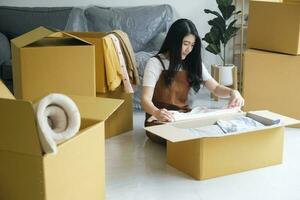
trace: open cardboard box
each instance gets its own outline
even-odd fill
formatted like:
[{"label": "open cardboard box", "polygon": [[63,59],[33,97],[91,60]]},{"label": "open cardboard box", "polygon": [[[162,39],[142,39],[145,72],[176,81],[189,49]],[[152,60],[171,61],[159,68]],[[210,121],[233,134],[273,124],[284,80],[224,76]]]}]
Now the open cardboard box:
[{"label": "open cardboard box", "polygon": [[133,129],[133,94],[129,93],[125,93],[122,85],[114,91],[107,91],[107,83],[105,73],[105,64],[103,42],[103,38],[108,34],[104,32],[71,32],[70,34],[80,38],[85,41],[87,41],[94,45],[95,45],[95,61],[96,71],[95,69],[96,79],[96,87],[97,97],[114,98],[119,99],[123,99],[124,103],[119,107],[117,111],[112,114],[112,115],[107,121],[105,129],[106,129],[106,139],[111,137]]},{"label": "open cardboard box", "polygon": [[[71,98],[75,98],[80,111],[85,110],[86,113],[82,113],[81,127],[79,132],[69,140],[59,145],[57,155],[44,154],[41,149],[38,134],[33,107],[32,103],[28,101],[0,98],[0,128],[0,199],[7,200],[79,200],[85,199],[94,200],[105,200],[105,159],[104,147],[105,143],[104,138],[105,131],[104,126],[104,121],[121,105],[122,100],[112,99],[108,101],[106,99],[93,97],[71,96]],[[93,105],[85,104],[92,99],[101,109],[102,114],[97,120],[86,118],[88,111],[93,109]]]},{"label": "open cardboard box", "polygon": [[[167,140],[167,162],[172,166],[188,174],[196,179],[206,179],[230,174],[281,163],[282,161],[284,126],[300,123],[300,121],[287,117],[268,111],[255,111],[247,113],[242,112],[206,117],[202,117],[198,119],[183,121],[148,127],[144,129]],[[237,132],[219,137],[209,137],[201,138],[186,129],[191,128],[198,128],[204,126],[215,124],[216,120],[229,120],[239,116],[247,116],[267,126],[243,132]],[[281,119],[281,124],[271,126],[272,122],[277,119]]]},{"label": "open cardboard box", "polygon": [[11,41],[12,57],[13,72],[14,90],[14,94],[17,99],[22,99],[34,101],[52,92],[61,93],[69,95],[96,96],[95,77],[95,55],[94,46],[88,42],[70,34],[65,32],[51,30],[43,27],[39,27],[14,39]]}]

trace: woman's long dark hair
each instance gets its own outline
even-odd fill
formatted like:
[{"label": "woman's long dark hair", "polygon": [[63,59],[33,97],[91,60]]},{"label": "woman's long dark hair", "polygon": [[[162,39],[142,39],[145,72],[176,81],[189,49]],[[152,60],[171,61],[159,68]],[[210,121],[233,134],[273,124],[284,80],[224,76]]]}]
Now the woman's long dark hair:
[{"label": "woman's long dark hair", "polygon": [[[188,78],[190,86],[194,89],[195,93],[199,91],[202,81],[202,70],[201,47],[201,41],[196,28],[192,21],[185,19],[179,19],[172,24],[168,32],[160,50],[159,50],[158,54],[162,53],[169,56],[170,64],[168,70],[165,72],[164,77],[167,85],[170,85],[172,82],[176,73],[181,67],[188,72]],[[187,56],[184,61],[181,58],[181,53],[183,38],[191,34],[194,35],[196,39],[193,49]]]}]

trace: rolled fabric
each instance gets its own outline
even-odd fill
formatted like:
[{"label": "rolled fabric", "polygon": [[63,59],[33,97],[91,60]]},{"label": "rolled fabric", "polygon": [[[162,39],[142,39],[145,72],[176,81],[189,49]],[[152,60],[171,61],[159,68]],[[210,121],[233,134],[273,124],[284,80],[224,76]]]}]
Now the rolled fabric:
[{"label": "rolled fabric", "polygon": [[57,145],[69,139],[75,135],[79,131],[80,127],[81,121],[80,113],[76,105],[73,100],[66,96],[62,94],[53,93],[45,97],[38,102],[35,106],[36,116],[39,135],[40,140],[43,152],[53,154],[57,154]]}]

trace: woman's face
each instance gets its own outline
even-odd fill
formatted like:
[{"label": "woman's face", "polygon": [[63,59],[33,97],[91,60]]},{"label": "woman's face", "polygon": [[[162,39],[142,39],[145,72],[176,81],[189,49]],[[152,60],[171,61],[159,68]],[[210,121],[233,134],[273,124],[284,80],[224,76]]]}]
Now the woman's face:
[{"label": "woman's face", "polygon": [[183,38],[182,45],[181,54],[181,58],[183,61],[186,57],[193,49],[196,39],[194,35],[191,34],[186,36]]}]

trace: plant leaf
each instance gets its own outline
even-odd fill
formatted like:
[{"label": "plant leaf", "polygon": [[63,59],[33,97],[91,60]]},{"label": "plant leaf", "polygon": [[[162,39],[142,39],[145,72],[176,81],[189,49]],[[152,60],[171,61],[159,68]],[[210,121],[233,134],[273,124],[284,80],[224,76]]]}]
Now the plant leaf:
[{"label": "plant leaf", "polygon": [[235,6],[233,5],[228,5],[224,6],[222,5],[218,5],[219,10],[221,11],[222,15],[225,20],[229,19],[233,14],[233,13],[235,10]]},{"label": "plant leaf", "polygon": [[225,20],[221,17],[215,17],[217,18],[213,18],[213,19],[208,21],[208,24],[215,28],[218,28],[221,33],[225,31],[226,27],[226,25]]},{"label": "plant leaf", "polygon": [[205,49],[210,52],[216,55],[218,55],[220,52],[220,43],[219,45],[215,44],[209,44]]},{"label": "plant leaf", "polygon": [[218,17],[222,18],[222,14],[221,16],[217,11],[212,11],[208,9],[204,9],[204,12],[208,14],[212,14]]},{"label": "plant leaf", "polygon": [[224,7],[231,5],[232,5],[233,1],[234,0],[216,0],[217,4],[222,6],[226,6]]},{"label": "plant leaf", "polygon": [[235,36],[237,32],[239,29],[239,28],[231,26],[227,28],[224,35],[224,46],[226,46],[227,42],[234,36]]},{"label": "plant leaf", "polygon": [[207,33],[203,39],[203,40],[209,44],[220,44],[220,42],[221,34],[219,30],[215,28],[211,28],[210,32]]}]

